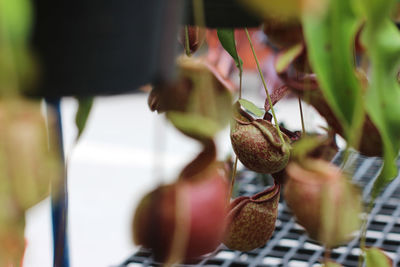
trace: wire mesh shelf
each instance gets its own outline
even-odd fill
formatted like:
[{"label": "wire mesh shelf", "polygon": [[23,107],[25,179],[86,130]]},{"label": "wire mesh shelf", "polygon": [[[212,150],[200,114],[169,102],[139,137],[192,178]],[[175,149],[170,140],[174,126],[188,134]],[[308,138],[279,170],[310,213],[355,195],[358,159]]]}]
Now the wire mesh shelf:
[{"label": "wire mesh shelf", "polygon": [[[180,266],[217,266],[232,267],[291,266],[295,267],[310,266],[319,266],[323,257],[324,248],[308,238],[301,226],[297,224],[283,198],[281,197],[279,205],[278,217],[274,234],[265,246],[248,252],[232,251],[222,245],[212,253],[194,261],[179,265]],[[398,176],[381,194],[379,198],[375,201],[375,205],[370,214],[366,242],[367,246],[381,247],[393,261],[393,266],[400,266],[400,180]],[[363,191],[363,198],[366,204],[374,181],[382,166],[382,160],[378,158],[368,158],[352,152],[349,160],[354,168],[353,180]],[[257,174],[246,169],[238,173],[236,185],[236,195],[252,195],[262,190],[273,183],[272,178],[268,175]],[[359,253],[359,238],[357,237],[350,242],[343,246],[338,247],[332,250],[331,259],[345,266],[357,266]],[[151,266],[158,266],[162,265],[153,260],[151,251],[142,248],[118,267]],[[332,162],[339,165],[344,153],[338,153]]]}]

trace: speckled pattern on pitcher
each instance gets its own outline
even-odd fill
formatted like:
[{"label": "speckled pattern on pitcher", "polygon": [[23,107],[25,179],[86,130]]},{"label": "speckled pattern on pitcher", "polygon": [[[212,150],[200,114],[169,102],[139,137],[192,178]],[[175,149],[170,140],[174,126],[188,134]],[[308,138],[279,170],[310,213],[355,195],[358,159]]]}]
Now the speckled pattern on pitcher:
[{"label": "speckled pattern on pitcher", "polygon": [[[275,173],[283,169],[287,164],[289,160],[289,153],[282,148],[277,130],[271,123],[265,120],[258,119],[248,123],[249,124],[241,124],[240,122],[234,121],[231,129],[231,134],[230,134],[232,146],[234,151],[243,165],[244,165],[251,170],[261,173]],[[287,143],[289,143],[290,139],[282,133]]]},{"label": "speckled pattern on pitcher", "polygon": [[240,197],[236,199],[231,203],[228,218],[228,224],[223,243],[230,249],[242,251],[249,251],[262,246],[270,239],[274,231],[277,217],[280,188],[280,185],[276,185],[251,197]]}]

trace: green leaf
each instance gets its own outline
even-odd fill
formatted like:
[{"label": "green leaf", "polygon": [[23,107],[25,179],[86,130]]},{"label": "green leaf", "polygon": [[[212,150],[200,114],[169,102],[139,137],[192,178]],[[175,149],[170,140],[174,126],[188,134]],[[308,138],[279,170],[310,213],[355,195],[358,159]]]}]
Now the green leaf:
[{"label": "green leaf", "polygon": [[[1,39],[8,39],[14,44],[24,42],[29,38],[29,32],[31,24],[32,18],[32,12],[31,1],[27,0],[0,0],[0,33]],[[0,47],[1,45],[1,40],[0,41]]]},{"label": "green leaf", "polygon": [[366,267],[392,267],[392,265],[391,261],[384,253],[384,252],[377,248],[371,248],[366,250],[366,256],[365,254],[366,263]]},{"label": "green leaf", "polygon": [[307,155],[317,148],[322,144],[322,140],[319,137],[305,136],[298,141],[294,144],[292,152],[292,159],[300,162],[301,161],[307,158]]},{"label": "green leaf", "polygon": [[255,116],[260,117],[264,115],[264,112],[258,108],[255,104],[245,99],[239,99],[238,101],[241,105],[242,106],[247,110],[254,114]]},{"label": "green leaf", "polygon": [[217,34],[221,44],[226,51],[231,55],[234,60],[239,71],[242,72],[243,70],[242,65],[243,67],[243,63],[237,52],[236,45],[236,43],[234,35],[234,29],[227,28],[225,29],[217,29]]},{"label": "green leaf", "polygon": [[308,14],[303,17],[303,27],[309,55],[309,59],[313,69],[317,76],[318,81],[324,96],[335,114],[340,121],[343,128],[345,137],[350,146],[357,146],[364,115],[361,85],[355,74],[353,49],[354,45],[355,37],[361,21],[353,9],[353,2],[356,0],[337,0],[330,1],[330,5],[326,13],[322,16],[315,16]]},{"label": "green leaf", "polygon": [[[214,71],[216,71],[203,61],[195,58],[183,57],[178,62],[180,75],[179,79],[190,80],[190,89],[187,91],[188,97],[186,105],[183,109],[170,111],[180,111],[180,113],[168,113],[167,116],[179,130],[193,138],[199,138],[203,139],[204,136],[209,137],[214,136],[217,130],[221,130],[228,125],[232,114],[232,97],[231,93]],[[172,97],[171,102],[176,98]],[[186,93],[187,88],[184,88]]]},{"label": "green leaf", "polygon": [[390,12],[392,8],[393,0],[386,1],[372,0],[363,1],[359,0],[359,6],[366,19],[366,23],[363,31],[362,40],[365,47],[370,58],[370,85],[367,91],[366,100],[366,108],[369,115],[379,131],[383,142],[384,154],[384,165],[381,172],[374,185],[372,193],[373,197],[377,196],[385,185],[386,185],[396,177],[398,172],[396,161],[400,147],[400,87],[397,80],[397,76],[400,65],[400,34],[396,26],[390,19]]},{"label": "green leaf", "polygon": [[383,1],[377,0],[357,0],[357,7],[369,21],[373,21],[375,23],[382,21],[386,18],[390,18],[389,17],[393,9],[394,5],[396,1],[394,0],[387,0]]},{"label": "green leaf", "polygon": [[77,138],[76,136],[76,140],[77,142],[85,128],[87,120],[89,116],[93,103],[93,97],[77,97],[78,103],[78,109],[75,117],[75,121],[78,131]]},{"label": "green leaf", "polygon": [[281,53],[278,54],[277,59],[275,63],[275,68],[278,74],[284,72],[295,59],[301,54],[304,49],[304,48],[303,44],[298,44],[294,46]]},{"label": "green leaf", "polygon": [[330,261],[326,263],[322,266],[325,267],[342,267],[342,265],[335,262]]},{"label": "green leaf", "polygon": [[29,44],[30,30],[32,19],[32,1],[28,0],[0,0],[0,82],[1,86],[0,91],[0,95],[9,94],[7,95],[18,93],[18,90],[25,90],[36,81],[35,76],[36,67],[33,63],[33,59],[28,48]]},{"label": "green leaf", "polygon": [[187,135],[192,136],[204,138],[213,138],[220,129],[219,124],[215,121],[211,119],[198,114],[179,112],[172,111],[167,113],[167,117],[175,127]]}]

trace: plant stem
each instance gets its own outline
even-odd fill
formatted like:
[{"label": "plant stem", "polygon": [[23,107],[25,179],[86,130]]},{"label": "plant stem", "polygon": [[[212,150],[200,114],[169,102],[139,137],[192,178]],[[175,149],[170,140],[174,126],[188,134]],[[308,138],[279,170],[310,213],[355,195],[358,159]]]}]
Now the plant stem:
[{"label": "plant stem", "polygon": [[347,142],[346,147],[344,153],[344,155],[343,160],[341,165],[341,169],[344,170],[348,161],[350,153],[350,149],[349,151],[350,148],[348,143]]},{"label": "plant stem", "polygon": [[[234,186],[236,180],[237,166],[238,161],[238,157],[236,155],[232,173],[231,182],[229,195],[228,200],[228,206],[230,202],[230,200],[232,197]],[[239,61],[238,59],[239,69],[239,101],[242,97],[242,75],[243,77],[242,63],[238,54]]]},{"label": "plant stem", "polygon": [[255,60],[257,65],[258,70],[263,83],[263,84],[267,97],[270,107],[274,120],[276,128],[278,132],[279,137],[283,145],[284,143],[285,145],[285,141],[280,130],[277,118],[276,117],[274,109],[270,95],[261,69],[259,63],[256,53],[254,48],[248,31],[246,27],[245,30],[245,31],[250,44],[251,49]]},{"label": "plant stem", "polygon": [[242,97],[242,78],[243,74],[242,63],[240,58],[237,52],[238,59],[239,69],[239,101]]},{"label": "plant stem", "polygon": [[329,261],[331,256],[331,251],[329,247],[326,247],[324,253],[324,263],[326,266]]},{"label": "plant stem", "polygon": [[237,166],[238,161],[238,157],[236,156],[232,172],[231,183],[230,187],[230,191],[228,200],[228,204],[229,204],[231,197],[232,199],[233,190],[236,178]]},{"label": "plant stem", "polygon": [[190,57],[191,55],[190,47],[189,34],[188,26],[186,24],[185,27],[185,51],[187,56]]},{"label": "plant stem", "polygon": [[239,71],[239,99],[243,98],[242,97],[242,77],[243,71],[241,69],[241,64],[239,59],[240,70]]},{"label": "plant stem", "polygon": [[373,207],[373,205],[375,201],[375,197],[372,197],[369,203],[366,211],[366,215],[363,221],[362,228],[360,235],[360,246],[361,252],[358,259],[358,267],[362,267],[363,263],[363,253],[365,249],[366,243],[366,236],[368,221],[368,216],[370,213]]},{"label": "plant stem", "polygon": [[301,119],[301,123],[303,136],[305,136],[306,132],[305,130],[305,126],[303,112],[302,104],[300,96],[299,95],[298,100],[299,106]]}]

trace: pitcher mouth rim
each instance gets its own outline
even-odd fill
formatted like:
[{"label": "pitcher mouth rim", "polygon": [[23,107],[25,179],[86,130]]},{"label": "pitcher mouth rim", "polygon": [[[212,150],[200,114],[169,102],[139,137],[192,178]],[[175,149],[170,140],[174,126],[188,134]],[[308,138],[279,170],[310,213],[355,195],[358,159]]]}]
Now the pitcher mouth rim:
[{"label": "pitcher mouth rim", "polygon": [[[242,203],[252,202],[253,203],[262,203],[270,201],[276,197],[281,191],[281,189],[282,185],[278,183],[274,183],[274,185],[269,187],[263,191],[259,192],[252,196],[242,196],[238,197],[235,199],[230,203],[230,210],[232,210]],[[275,192],[268,197],[268,198],[260,200],[258,199],[264,195],[271,193],[271,192]]]},{"label": "pitcher mouth rim", "polygon": [[305,173],[313,174],[314,176],[318,176],[318,172],[308,169],[303,168],[300,164],[293,162],[289,163],[287,167],[287,172],[289,179],[288,181],[292,180],[299,183],[313,185],[318,185],[334,183],[340,180],[341,176],[341,172],[339,168],[323,160],[317,159],[312,161],[319,165],[325,165],[321,172],[320,171],[319,179],[316,179],[316,177],[304,177],[304,175],[291,175],[291,173],[296,172],[292,169],[295,169],[301,170]]}]

